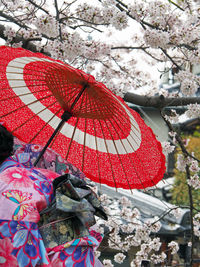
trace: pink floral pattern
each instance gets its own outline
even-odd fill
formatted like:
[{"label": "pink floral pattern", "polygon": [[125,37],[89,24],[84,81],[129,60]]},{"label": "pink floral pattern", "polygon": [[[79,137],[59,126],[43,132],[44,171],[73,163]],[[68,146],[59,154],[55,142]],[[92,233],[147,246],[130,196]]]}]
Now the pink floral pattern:
[{"label": "pink floral pattern", "polygon": [[49,205],[53,199],[53,190],[52,181],[58,176],[64,173],[71,173],[80,178],[84,178],[84,174],[81,171],[65,160],[52,150],[48,149],[40,162],[39,168],[35,168],[32,164],[37,157],[42,147],[35,145],[26,145],[17,140],[15,148],[16,153],[14,157],[9,157],[0,167],[1,178],[0,181],[0,201],[1,205],[0,214],[0,267],[22,267],[26,266],[31,267],[73,267],[77,266],[86,267],[96,267],[102,266],[100,262],[95,259],[94,252],[102,240],[102,236],[93,231],[87,236],[67,242],[59,246],[49,248],[45,248],[44,243],[39,231],[37,223],[39,219],[39,212]]},{"label": "pink floral pattern", "polygon": [[4,238],[6,239],[0,239],[0,266],[3,267],[13,267],[18,266],[17,258],[15,256],[11,255],[12,249],[13,251],[13,246],[10,239],[8,238]]},{"label": "pink floral pattern", "polygon": [[32,185],[33,187],[33,181],[30,179],[24,179],[29,173],[29,171],[27,169],[23,168],[10,168],[1,173],[1,180],[7,184],[12,184],[13,187],[18,188],[23,187],[30,188]]}]

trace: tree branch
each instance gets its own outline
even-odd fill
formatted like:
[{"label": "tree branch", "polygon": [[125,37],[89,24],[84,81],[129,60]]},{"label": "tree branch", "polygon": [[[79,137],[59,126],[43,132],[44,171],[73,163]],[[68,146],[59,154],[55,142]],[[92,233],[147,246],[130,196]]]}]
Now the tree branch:
[{"label": "tree branch", "polygon": [[170,98],[166,98],[163,96],[150,96],[152,97],[140,95],[134,93],[128,92],[127,92],[124,97],[124,100],[127,102],[137,105],[147,107],[161,108],[169,106],[184,106],[190,104],[196,104],[194,103],[200,104],[200,97],[188,97]]}]

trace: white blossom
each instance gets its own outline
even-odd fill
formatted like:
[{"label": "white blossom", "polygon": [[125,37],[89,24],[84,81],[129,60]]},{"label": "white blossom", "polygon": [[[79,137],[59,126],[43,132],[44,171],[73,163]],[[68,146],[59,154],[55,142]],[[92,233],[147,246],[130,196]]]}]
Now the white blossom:
[{"label": "white blossom", "polygon": [[101,253],[101,252],[96,250],[94,253],[95,253],[95,257],[98,258],[100,257]]},{"label": "white blossom", "polygon": [[171,138],[172,136],[172,141],[175,145],[177,141],[176,138],[177,133],[172,131],[171,131],[168,133]]},{"label": "white blossom", "polygon": [[161,143],[162,145],[163,152],[165,155],[166,156],[170,153],[172,153],[174,151],[175,147],[175,146],[170,144],[170,142],[166,141],[165,141]]},{"label": "white blossom", "polygon": [[196,175],[191,176],[190,180],[187,180],[187,183],[195,189],[200,189],[200,180],[198,174],[194,174]]},{"label": "white blossom", "polygon": [[115,15],[115,17],[114,15],[111,21],[111,24],[118,30],[120,30],[125,29],[128,25],[128,21],[127,16],[125,12],[117,11]]},{"label": "white blossom", "polygon": [[131,202],[127,197],[123,196],[120,198],[120,204],[125,207],[129,207],[133,205],[132,204]]},{"label": "white blossom", "polygon": [[177,242],[173,241],[172,240],[169,244],[168,242],[168,246],[171,250],[171,254],[173,254],[177,253],[178,249],[179,251],[179,246]]},{"label": "white blossom", "polygon": [[179,116],[176,111],[177,110],[171,109],[171,113],[170,116],[166,115],[165,114],[165,119],[172,123],[178,123],[179,121]]},{"label": "white blossom", "polygon": [[151,255],[151,258],[150,258],[153,263],[158,264],[164,262],[164,261],[167,257],[165,253],[163,251],[160,255],[154,254]]},{"label": "white blossom", "polygon": [[112,260],[104,259],[103,262],[104,267],[114,267],[114,266],[111,261]]},{"label": "white blossom", "polygon": [[148,30],[150,29],[147,29],[144,34],[144,39],[147,45],[149,45],[154,48],[163,47],[161,48],[166,48],[169,42],[169,33],[164,31],[154,29]]},{"label": "white blossom", "polygon": [[188,118],[191,118],[200,117],[200,104],[194,103],[196,104],[191,104],[187,105],[187,109],[188,109],[185,113]]},{"label": "white blossom", "polygon": [[42,34],[44,34],[49,37],[53,37],[53,38],[58,36],[59,32],[59,28],[58,23],[54,17],[49,15],[43,15],[39,17],[36,18],[38,19],[34,19],[33,22],[37,28],[38,32]]},{"label": "white blossom", "polygon": [[12,41],[13,38],[16,37],[16,30],[15,30],[10,26],[5,26],[5,29],[3,33],[4,33],[4,34],[8,39],[8,41]]},{"label": "white blossom", "polygon": [[193,158],[190,163],[190,167],[189,168],[191,172],[197,172],[195,173],[199,172],[200,169],[198,165],[198,161],[197,160],[193,160]]},{"label": "white blossom", "polygon": [[182,172],[185,171],[185,166],[186,168],[187,161],[182,154],[178,154],[177,159],[177,169]]},{"label": "white blossom", "polygon": [[180,71],[174,76],[180,81],[181,85],[180,89],[183,94],[189,96],[190,96],[194,95],[197,91],[199,86],[198,81],[198,77],[192,73],[187,71]]},{"label": "white blossom", "polygon": [[156,237],[158,238],[154,238],[152,241],[151,239],[150,246],[152,249],[152,250],[157,251],[159,251],[160,248],[162,243],[160,242],[160,238]]},{"label": "white blossom", "polygon": [[198,237],[200,237],[200,213],[198,213],[194,216],[193,220],[194,228],[194,234]]},{"label": "white blossom", "polygon": [[119,253],[114,256],[114,261],[120,264],[123,263],[123,262],[126,257],[123,253]]},{"label": "white blossom", "polygon": [[181,214],[181,209],[177,206],[173,206],[173,208],[170,212],[170,214],[171,214],[177,218],[177,219],[180,218]]}]

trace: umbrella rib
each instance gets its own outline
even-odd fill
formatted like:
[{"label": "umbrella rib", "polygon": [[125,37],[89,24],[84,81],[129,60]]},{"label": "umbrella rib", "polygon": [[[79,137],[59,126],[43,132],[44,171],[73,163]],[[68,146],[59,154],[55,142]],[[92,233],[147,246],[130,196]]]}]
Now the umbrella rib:
[{"label": "umbrella rib", "polygon": [[117,189],[117,185],[115,180],[113,168],[111,160],[110,155],[107,144],[105,138],[105,137],[101,123],[100,119],[99,121],[98,119],[101,129],[102,133],[104,138],[103,137],[106,149],[110,164],[111,168],[112,176],[116,189]]},{"label": "umbrella rib", "polygon": [[28,106],[38,102],[40,102],[40,100],[43,100],[48,98],[51,96],[48,96],[41,98],[29,103],[30,104],[26,104],[22,106],[21,106],[18,108],[9,112],[8,113],[1,116],[0,117],[1,118],[2,118],[15,112],[25,107],[29,107]]},{"label": "umbrella rib", "polygon": [[[67,161],[68,155],[69,157],[69,152],[71,148],[72,143],[75,133],[76,129],[79,119],[77,116],[77,121],[76,122],[72,133],[72,137],[71,137],[68,149],[67,154],[65,158]],[[83,102],[83,94],[86,92],[84,91],[82,95],[82,97],[80,107],[81,109]]]},{"label": "umbrella rib", "polygon": [[85,156],[85,152],[86,138],[86,131],[87,125],[87,121],[85,118],[85,125],[84,138],[83,149],[82,162],[82,166],[81,169],[83,173],[84,171],[84,166]]},{"label": "umbrella rib", "polygon": [[[114,128],[116,132],[119,137],[121,143],[125,150],[128,155],[130,154],[128,153],[127,150],[122,141],[120,138],[119,134],[114,125],[113,124],[113,128]],[[128,142],[130,146],[135,152],[134,152],[136,156],[141,163],[143,166],[143,164],[140,158],[138,157],[137,152],[132,146],[129,140],[127,139]],[[137,171],[135,170],[138,178],[139,178],[140,181],[143,187],[144,188],[143,184],[139,176],[138,175]],[[117,124],[122,133],[123,133],[123,129],[122,131],[121,127],[119,127],[118,122],[114,119],[116,124]],[[135,169],[133,161],[132,160],[130,156],[129,157],[129,158],[131,162],[134,169]],[[153,184],[155,185],[155,183],[150,176],[148,172],[147,172],[152,183]]]},{"label": "umbrella rib", "polygon": [[[131,188],[126,172],[122,162],[121,158],[119,154],[119,152],[116,145],[112,134],[111,133],[111,132],[107,123],[105,119],[104,121],[109,132],[111,137],[112,137],[112,140],[117,153],[119,159],[123,170],[128,184],[129,186],[129,188],[131,191],[132,192]],[[113,127],[118,136],[121,143],[123,142],[121,140],[118,132],[114,126],[113,124]],[[111,125],[112,125],[112,123],[110,119],[107,120],[109,120]],[[126,148],[125,151],[127,152]],[[133,167],[135,170],[134,166]],[[140,179],[139,176],[138,178]],[[143,185],[142,182],[141,184]],[[123,146],[124,148],[124,145]]]},{"label": "umbrella rib", "polygon": [[[85,126],[84,137],[83,150],[82,161],[82,165],[81,169],[82,167],[82,172],[84,172],[83,169],[84,168],[85,154],[86,138],[87,121],[85,118]],[[84,102],[84,96],[85,98],[85,107],[87,104],[88,95],[86,94],[86,90],[84,90],[84,92],[82,94],[81,104],[79,110],[81,109]]]},{"label": "umbrella rib", "polygon": [[[138,173],[135,168],[134,164],[125,146],[120,138],[119,134],[115,127],[114,128],[114,124],[113,127],[115,131],[119,138],[120,142],[121,143],[123,147],[126,152],[126,154],[129,158],[131,162],[133,169],[134,169],[137,176],[140,181],[142,186],[144,187],[142,188],[145,188],[142,181],[141,180],[141,179],[138,174]],[[113,140],[114,145],[116,150],[121,163],[124,171],[125,171],[125,169],[122,162],[120,157],[119,157],[120,155],[117,148],[112,135],[110,131],[108,125],[107,127],[110,133]],[[126,177],[130,190],[131,190],[131,187],[127,177],[127,174]],[[129,145],[132,147],[132,146],[128,140]],[[134,153],[136,153],[135,151]],[[107,123],[106,124],[107,126]],[[137,154],[136,155],[137,157]]]},{"label": "umbrella rib", "polygon": [[34,142],[33,141],[41,132],[49,123],[62,109],[61,107],[54,115],[53,113],[53,115],[45,124],[37,133],[29,142],[30,143]]},{"label": "umbrella rib", "polygon": [[[132,192],[131,188],[126,172],[123,164],[118,150],[114,139],[112,134],[107,124],[106,120],[105,119],[105,123],[108,130],[111,136],[115,149],[116,149],[117,155],[121,164],[123,170],[128,184],[129,186],[130,191],[131,189],[131,194]],[[116,132],[118,135],[117,131]],[[121,142],[121,139],[120,140]]]},{"label": "umbrella rib", "polygon": [[[12,86],[5,88],[0,89],[1,90],[11,90],[19,88],[27,88],[27,86],[25,85],[22,85],[18,86]],[[33,84],[28,86],[29,87],[35,87],[46,86],[46,84],[44,83],[40,83],[42,84],[36,84],[38,85]],[[37,79],[36,81],[38,81]],[[46,90],[47,92],[47,89]]]},{"label": "umbrella rib", "polygon": [[[107,91],[107,92],[110,96],[111,94],[112,99],[113,97],[113,93],[111,93],[109,89],[106,87],[103,88]],[[134,126],[135,125],[131,123],[134,128],[136,129],[136,134],[138,132],[137,128]],[[118,110],[118,105],[114,105],[112,106],[115,107],[116,106],[116,109],[114,110]],[[113,110],[107,106],[107,110],[108,108],[111,112]],[[121,103],[122,104],[117,98],[117,104],[118,102],[119,101],[121,107]],[[127,113],[125,110],[126,114],[127,114]],[[130,116],[129,119],[130,121]],[[137,134],[136,135],[138,138]],[[116,99],[116,96],[115,97]]]},{"label": "umbrella rib", "polygon": [[17,127],[13,130],[12,129],[12,133],[19,129],[20,128],[24,125],[29,121],[31,120],[39,114],[50,107],[54,105],[57,101],[56,101],[52,103],[48,106],[36,113],[34,113],[34,115],[24,122],[24,123]]},{"label": "umbrella rib", "polygon": [[[112,176],[115,186],[116,190],[117,189],[117,185],[115,180],[114,173],[111,161],[110,155],[107,144],[105,139],[105,135],[104,134],[102,125],[100,120],[98,120],[98,121],[100,125],[103,136],[103,138],[105,145],[106,149],[110,164],[111,168]],[[101,110],[99,110],[101,114],[102,114]]]},{"label": "umbrella rib", "polygon": [[[0,99],[0,102],[13,99],[23,96],[30,95],[34,94],[31,92],[28,93],[20,94],[21,95],[16,95],[6,98]],[[45,90],[42,90],[34,92],[35,93],[43,92],[47,92],[46,88]],[[48,95],[51,96],[53,95]]]},{"label": "umbrella rib", "polygon": [[67,159],[69,155],[69,151],[70,151],[73,140],[75,134],[76,128],[79,120],[78,116],[76,119],[77,119],[75,124],[74,127],[71,138],[70,139],[70,143],[69,144],[67,153],[65,158],[67,161]]},{"label": "umbrella rib", "polygon": [[[122,133],[123,133],[123,131],[116,120],[116,117],[113,117],[113,119],[118,126]],[[138,156],[136,152],[135,151],[135,155],[136,155],[138,159],[141,163],[143,166],[143,163],[142,163],[140,158]],[[150,176],[148,172],[148,174],[150,179],[153,185],[154,184],[155,186],[155,183]],[[132,146],[129,140],[127,139],[128,142],[130,146],[133,150],[134,152],[135,150]],[[131,161],[134,169],[135,169],[134,165],[131,158],[130,159],[130,155],[129,158]],[[120,116],[118,116],[120,119],[121,120],[124,122],[124,120],[122,120],[122,117],[120,113]],[[130,136],[131,136],[134,141],[135,139],[132,135],[131,133]],[[140,180],[141,181],[140,177],[138,175],[136,171],[136,173],[137,175]],[[130,117],[129,118],[129,119],[131,123],[132,126],[132,123]],[[108,108],[108,106],[107,105],[107,109],[110,110],[112,109]],[[115,130],[118,135],[118,132],[115,128]],[[122,141],[120,138],[120,142],[122,143]],[[144,188],[142,181],[141,183]],[[126,148],[125,151],[127,152]],[[129,120],[127,119],[126,119],[127,121]],[[111,123],[110,119],[109,120]],[[124,143],[123,146],[124,148]]]},{"label": "umbrella rib", "polygon": [[[116,112],[114,113],[118,115],[118,119],[122,122],[123,125],[125,119],[126,121],[131,123],[132,126],[136,129],[135,136],[134,136],[130,133],[131,138],[137,143],[137,139],[139,139],[138,132],[138,130],[132,122],[130,117],[128,116],[128,118],[123,117],[123,113],[121,113],[119,108],[118,107],[119,106],[113,105],[117,107],[115,109],[109,108],[111,107],[107,105],[106,107],[108,111],[109,110],[111,112],[113,112],[113,110]],[[115,117],[117,116],[113,116],[113,120]],[[135,149],[131,146],[133,150]],[[128,115],[127,112],[125,111],[127,115]],[[119,128],[119,125],[118,126]],[[122,132],[123,134],[123,131]]]},{"label": "umbrella rib", "polygon": [[[127,140],[130,146],[133,150],[136,156],[143,166],[143,164],[141,160],[138,156],[136,151],[135,150],[132,146],[132,145],[128,139]],[[123,133],[123,131],[116,120],[117,119],[114,119],[116,124],[117,124],[122,133]],[[127,150],[124,145],[121,139],[120,140],[120,141],[128,155],[130,154],[128,153]],[[143,184],[139,176],[138,175],[137,171],[135,170],[138,178],[139,178],[140,181],[143,187],[144,188]],[[129,157],[129,158],[131,162],[134,169],[135,169],[133,161],[132,160],[130,156]],[[147,172],[152,183],[153,184],[155,185],[155,183],[150,176],[148,172]],[[119,136],[117,129],[116,131],[114,124],[113,126],[114,128],[118,136]],[[132,137],[133,139],[135,138],[133,137]]]},{"label": "umbrella rib", "polygon": [[[97,137],[97,133],[94,121],[94,119],[92,119],[93,123],[94,134],[95,140],[96,151],[97,157],[97,164],[98,168],[99,182],[101,186],[101,175],[100,168],[99,153],[98,148]],[[90,103],[90,108],[92,105],[91,100],[89,97],[88,100]],[[95,103],[96,105],[96,102]]]},{"label": "umbrella rib", "polygon": [[99,154],[98,147],[97,138],[96,134],[97,134],[94,122],[94,118],[93,121],[93,123],[95,135],[95,142],[97,157],[97,163],[98,167],[99,181],[100,185],[101,183],[101,174],[100,169]]},{"label": "umbrella rib", "polygon": [[[83,172],[84,168],[85,154],[86,135],[86,131],[87,121],[85,118],[85,129],[84,133],[83,148],[82,160],[82,164],[81,169],[83,173],[84,171]],[[80,107],[79,105],[79,109],[80,111],[82,107],[84,102],[84,96],[87,100],[87,96],[86,91],[85,89],[82,93],[81,97],[80,101],[81,99]]]}]

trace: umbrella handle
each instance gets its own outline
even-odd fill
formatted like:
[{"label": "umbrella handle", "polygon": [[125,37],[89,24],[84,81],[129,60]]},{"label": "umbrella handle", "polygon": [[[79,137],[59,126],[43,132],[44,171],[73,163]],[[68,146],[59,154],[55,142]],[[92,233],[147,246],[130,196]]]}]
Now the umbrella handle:
[{"label": "umbrella handle", "polygon": [[34,163],[34,166],[36,166],[45,152],[47,148],[50,144],[57,133],[61,128],[65,122],[71,118],[72,114],[66,111],[65,111],[61,117],[62,120],[61,121],[58,125],[57,127],[50,138],[49,139],[48,141],[40,153],[38,157]]}]

